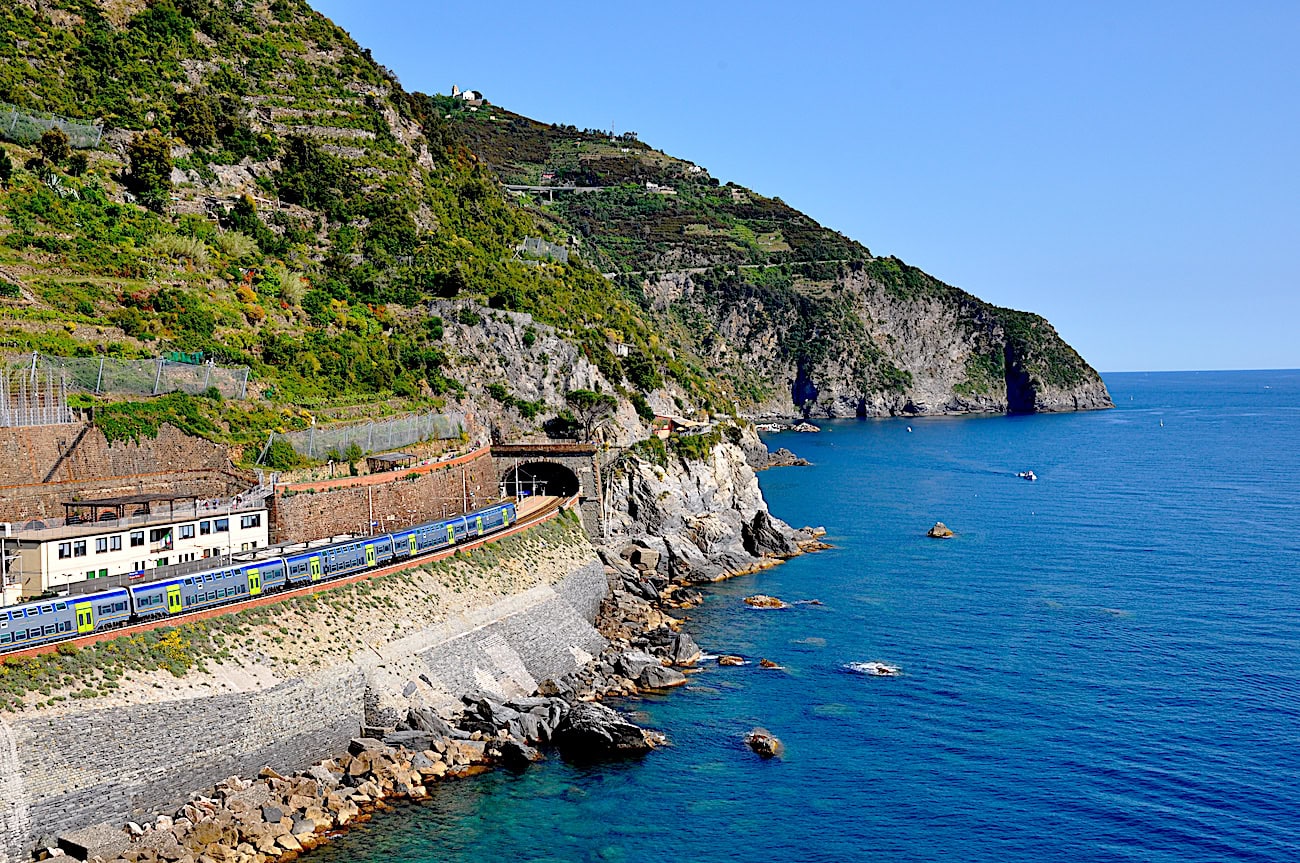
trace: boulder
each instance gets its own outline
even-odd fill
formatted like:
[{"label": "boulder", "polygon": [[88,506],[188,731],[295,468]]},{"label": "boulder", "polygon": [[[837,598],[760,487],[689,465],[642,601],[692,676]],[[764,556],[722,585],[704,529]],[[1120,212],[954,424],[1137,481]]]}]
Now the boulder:
[{"label": "boulder", "polygon": [[[620,655],[617,662],[618,670],[622,675],[631,679],[637,679],[647,667],[662,667],[661,659],[643,651],[629,651]],[[610,672],[614,671],[611,667]]]},{"label": "boulder", "polygon": [[496,757],[507,767],[518,770],[526,768],[533,762],[541,760],[543,756],[538,750],[515,739],[507,739],[495,745]]},{"label": "boulder", "polygon": [[659,552],[648,548],[640,547],[636,547],[631,555],[631,563],[638,568],[652,570],[657,569],[661,556]]},{"label": "boulder", "polygon": [[746,745],[761,757],[767,759],[781,755],[783,751],[783,745],[779,739],[763,728],[755,728],[745,738]]},{"label": "boulder", "polygon": [[645,667],[636,679],[637,683],[641,686],[654,689],[668,688],[682,685],[687,682],[686,676],[675,669],[659,665]]},{"label": "boulder", "polygon": [[692,665],[702,657],[702,651],[689,634],[683,632],[676,634],[672,643],[669,654],[671,661],[676,665]]},{"label": "boulder", "polygon": [[763,594],[757,594],[745,598],[744,603],[750,607],[770,609],[784,609],[789,607],[788,604],[778,598]]},{"label": "boulder", "polygon": [[939,521],[927,531],[927,536],[933,538],[951,538],[955,536],[954,532],[943,523]]},{"label": "boulder", "polygon": [[742,666],[746,664],[744,658],[738,655],[723,655],[718,657],[717,663],[721,666]]},{"label": "boulder", "polygon": [[447,723],[435,712],[429,708],[411,708],[408,712],[405,723],[407,729],[427,732],[440,735],[445,737],[450,735],[451,730]]},{"label": "boulder", "polygon": [[644,730],[629,721],[612,709],[598,702],[580,702],[571,708],[555,729],[552,740],[564,757],[576,760],[596,760],[608,758],[642,756],[652,748],[651,739]]}]

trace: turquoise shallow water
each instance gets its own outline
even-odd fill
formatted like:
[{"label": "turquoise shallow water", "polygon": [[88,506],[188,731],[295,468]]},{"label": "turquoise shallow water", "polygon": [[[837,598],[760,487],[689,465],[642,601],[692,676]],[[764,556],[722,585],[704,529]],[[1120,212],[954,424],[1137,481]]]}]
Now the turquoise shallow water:
[{"label": "turquoise shallow water", "polygon": [[[669,696],[623,704],[675,742],[642,762],[581,769],[552,760],[519,776],[503,773],[441,786],[433,802],[392,811],[311,856],[316,861],[648,860],[1293,861],[1300,858],[1300,554],[1300,372],[1107,375],[1117,410],[1075,416],[830,422],[821,435],[774,435],[816,466],[768,471],[760,479],[774,512],[795,524],[824,524],[836,548],[715,587],[687,625],[706,650],[772,658],[786,671],[712,667]],[[742,747],[742,734],[760,724],[784,738],[787,757],[763,763]],[[758,591],[826,603],[780,611],[748,610],[741,597]],[[866,678],[845,669],[846,663],[873,660],[901,665],[901,678]],[[953,541],[928,540],[923,532],[940,518],[959,534]],[[1034,484],[1013,477],[1029,467],[1041,478]]]}]

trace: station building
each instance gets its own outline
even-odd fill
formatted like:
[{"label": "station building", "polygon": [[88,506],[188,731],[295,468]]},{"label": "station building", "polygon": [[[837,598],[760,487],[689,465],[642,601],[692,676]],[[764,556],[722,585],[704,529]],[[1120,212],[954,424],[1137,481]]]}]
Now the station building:
[{"label": "station building", "polygon": [[141,577],[160,567],[202,568],[204,560],[226,558],[236,553],[266,547],[269,543],[269,517],[263,501],[205,500],[196,497],[151,494],[66,502],[64,519],[36,520],[18,524],[0,524],[0,566],[3,578],[0,604],[10,604],[52,592],[61,592],[82,581],[114,577]]}]

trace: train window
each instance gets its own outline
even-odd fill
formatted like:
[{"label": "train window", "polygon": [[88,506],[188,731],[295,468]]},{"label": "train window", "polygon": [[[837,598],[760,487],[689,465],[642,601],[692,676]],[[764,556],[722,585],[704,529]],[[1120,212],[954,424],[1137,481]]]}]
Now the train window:
[{"label": "train window", "polygon": [[58,630],[56,625],[50,625],[43,628],[42,634],[46,636],[56,634]]},{"label": "train window", "polygon": [[184,583],[187,585],[192,586],[194,582],[193,583],[193,579],[187,578]]},{"label": "train window", "polygon": [[33,628],[27,630],[27,638],[37,638],[41,636],[41,628]]},{"label": "train window", "polygon": [[115,606],[116,610],[126,610],[127,604],[124,600]]},{"label": "train window", "polygon": [[4,644],[12,642],[12,634],[5,634],[0,634],[0,644]]},{"label": "train window", "polygon": [[67,606],[65,602],[58,602],[55,607],[59,611],[66,610]]},{"label": "train window", "polygon": [[46,605],[42,607],[42,613],[53,613],[53,605]]},{"label": "train window", "polygon": [[67,632],[71,631],[72,626],[71,622],[66,622],[66,621],[59,624],[60,631]]}]

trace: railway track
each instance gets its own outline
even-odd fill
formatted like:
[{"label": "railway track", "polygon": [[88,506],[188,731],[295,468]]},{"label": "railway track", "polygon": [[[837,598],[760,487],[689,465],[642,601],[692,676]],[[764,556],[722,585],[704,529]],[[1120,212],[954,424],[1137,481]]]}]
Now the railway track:
[{"label": "railway track", "polygon": [[555,517],[577,501],[577,495],[566,498],[553,498],[525,515],[509,527],[481,537],[394,564],[339,578],[284,589],[269,595],[254,597],[213,608],[183,613],[156,620],[128,625],[0,654],[0,662],[55,652],[63,645],[84,646],[146,631],[217,617],[255,607],[271,605],[293,598],[315,594],[452,557],[458,551],[475,549],[525,531]]}]

